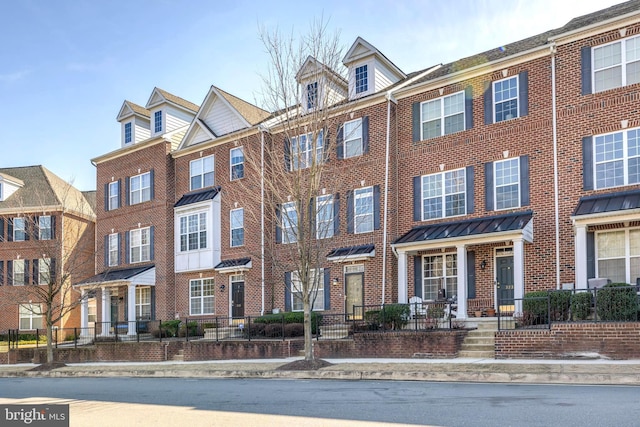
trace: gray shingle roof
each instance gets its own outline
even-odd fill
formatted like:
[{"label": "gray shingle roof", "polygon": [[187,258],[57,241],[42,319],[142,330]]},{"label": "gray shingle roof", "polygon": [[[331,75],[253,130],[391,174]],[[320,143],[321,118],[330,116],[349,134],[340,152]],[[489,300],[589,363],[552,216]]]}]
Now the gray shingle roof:
[{"label": "gray shingle roof", "polygon": [[198,112],[199,106],[193,103],[182,98],[172,94],[162,89],[156,87],[156,89],[166,100],[190,110],[194,112]]},{"label": "gray shingle roof", "polygon": [[226,92],[218,87],[214,86],[217,91],[245,118],[250,125],[258,124],[270,116],[270,113],[237,97]]}]

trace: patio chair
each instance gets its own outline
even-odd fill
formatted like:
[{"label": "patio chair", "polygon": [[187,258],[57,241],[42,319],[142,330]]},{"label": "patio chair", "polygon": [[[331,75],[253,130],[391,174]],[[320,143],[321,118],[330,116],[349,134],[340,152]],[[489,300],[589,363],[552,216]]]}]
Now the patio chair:
[{"label": "patio chair", "polygon": [[422,297],[414,296],[409,299],[410,311],[410,316],[413,320],[418,317],[425,317],[427,312],[427,306],[424,307]]}]

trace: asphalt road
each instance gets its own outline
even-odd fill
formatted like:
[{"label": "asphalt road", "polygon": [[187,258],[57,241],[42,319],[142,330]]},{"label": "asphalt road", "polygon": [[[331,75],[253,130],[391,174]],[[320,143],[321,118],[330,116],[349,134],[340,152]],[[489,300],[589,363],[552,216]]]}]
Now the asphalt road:
[{"label": "asphalt road", "polygon": [[71,403],[71,426],[269,426],[274,425],[309,426],[355,426],[395,424],[451,426],[607,426],[637,426],[640,418],[640,386],[591,386],[443,383],[384,381],[348,381],[236,379],[102,378],[1,378],[0,383],[0,404],[15,403]]}]

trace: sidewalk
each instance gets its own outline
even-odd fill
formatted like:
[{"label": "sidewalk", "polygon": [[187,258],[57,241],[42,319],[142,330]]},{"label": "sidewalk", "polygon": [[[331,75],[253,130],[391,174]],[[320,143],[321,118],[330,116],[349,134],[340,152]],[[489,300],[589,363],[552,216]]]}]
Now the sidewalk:
[{"label": "sidewalk", "polygon": [[200,362],[108,362],[71,364],[51,371],[29,371],[35,364],[0,365],[0,377],[164,377],[187,378],[268,378],[291,379],[372,380],[434,381],[439,382],[480,382],[570,384],[635,385],[640,385],[640,360],[627,360],[617,361],[602,359],[576,360],[529,360],[511,359],[507,360],[458,358],[454,359],[326,359],[334,365],[314,371],[292,371],[276,370],[280,366],[300,358],[282,359],[204,361]]}]

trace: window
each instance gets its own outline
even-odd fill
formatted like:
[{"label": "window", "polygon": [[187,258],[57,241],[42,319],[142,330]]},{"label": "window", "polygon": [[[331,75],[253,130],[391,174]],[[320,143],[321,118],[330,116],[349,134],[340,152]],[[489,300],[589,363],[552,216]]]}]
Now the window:
[{"label": "window", "polygon": [[438,299],[438,291],[445,288],[446,296],[449,298],[457,295],[457,254],[443,254],[445,255],[423,256],[423,299],[428,300],[434,300]]},{"label": "window", "polygon": [[432,219],[462,215],[466,214],[466,188],[465,169],[458,169],[456,170],[422,176],[422,213],[421,217],[423,221]]},{"label": "window", "polygon": [[596,136],[594,137],[595,169],[595,180],[597,189],[614,187],[626,185],[636,184],[640,182],[640,128],[631,130]]},{"label": "window", "polygon": [[152,173],[148,172],[143,174],[135,176],[130,178],[130,204],[132,205],[151,200],[151,174]]},{"label": "window", "polygon": [[518,75],[504,80],[497,81],[493,83],[494,97],[493,95],[494,105],[494,122],[496,123],[518,117],[518,95],[519,91],[518,86]]},{"label": "window", "polygon": [[421,105],[421,118],[422,140],[449,134],[465,130],[465,92],[462,91],[457,93],[430,101],[423,102]]},{"label": "window", "polygon": [[156,111],[154,114],[154,133],[158,133],[162,131],[162,111]]},{"label": "window", "polygon": [[310,110],[316,107],[317,106],[318,96],[318,86],[317,82],[313,82],[313,83],[308,84],[306,88],[307,102],[307,109]]},{"label": "window", "polygon": [[215,313],[214,284],[214,279],[210,278],[206,279],[190,280],[190,315],[202,315],[213,314]]},{"label": "window", "polygon": [[135,302],[136,316],[136,320],[151,320],[151,287],[136,287],[136,297]]},{"label": "window", "polygon": [[4,200],[3,191],[3,185],[0,181],[0,201],[3,201]]},{"label": "window", "polygon": [[359,67],[356,67],[355,72],[355,84],[356,94],[361,94],[359,93],[367,92],[368,88],[368,67],[366,64]]},{"label": "window", "polygon": [[151,239],[150,238],[150,228],[142,228],[144,229],[132,230],[130,232],[130,263],[136,263],[150,260]]},{"label": "window", "polygon": [[334,200],[333,195],[324,195],[316,198],[316,238],[321,239],[333,237],[334,233]]},{"label": "window", "polygon": [[198,159],[197,159],[190,162],[190,185],[192,190],[213,186],[214,184],[214,156],[210,156]]},{"label": "window", "polygon": [[640,82],[640,35],[613,43],[593,48],[593,71],[594,91],[597,92],[628,85]]},{"label": "window", "polygon": [[358,189],[354,190],[354,229],[355,233],[364,233],[373,231],[374,227],[374,214],[373,191],[373,187],[368,187],[366,188]]},{"label": "window", "polygon": [[13,285],[18,286],[25,285],[26,275],[25,260],[13,260]]},{"label": "window", "polygon": [[119,208],[119,203],[120,199],[119,194],[120,184],[119,186],[119,181],[115,181],[108,184],[108,210],[113,210]]},{"label": "window", "polygon": [[51,260],[47,258],[43,258],[38,260],[38,271],[37,284],[43,285],[45,284],[49,284],[51,276],[50,272],[51,270]]},{"label": "window", "polygon": [[[309,278],[310,290],[315,289],[315,291],[311,296],[312,311],[319,311],[324,310],[324,269],[317,270],[309,270]],[[291,272],[291,285],[292,311],[303,311],[303,286],[297,271]]]},{"label": "window", "polygon": [[15,217],[17,218],[13,218],[13,241],[24,241],[27,239],[26,226],[26,218],[19,218]]},{"label": "window", "polygon": [[344,123],[344,157],[347,158],[363,155],[363,137],[362,118],[354,120]]},{"label": "window", "polygon": [[88,300],[87,309],[87,313],[88,321],[91,326],[93,326],[97,320],[97,303],[96,298],[91,298]]},{"label": "window", "polygon": [[239,179],[244,177],[244,160],[243,147],[239,147],[230,150],[230,162],[231,176],[231,180]]},{"label": "window", "polygon": [[292,170],[296,170],[308,168],[317,161],[323,161],[323,130],[321,130],[317,133],[317,137],[315,143],[313,143],[312,133],[300,135],[291,139],[291,152],[293,161],[292,164]]},{"label": "window", "polygon": [[198,213],[180,217],[180,251],[182,252],[207,248],[207,216],[206,212]]},{"label": "window", "polygon": [[108,261],[107,266],[117,266],[119,263],[119,237],[117,233],[108,235]]},{"label": "window", "polygon": [[514,158],[505,160],[494,162],[495,196],[495,206],[497,210],[520,207],[520,158]]},{"label": "window", "polygon": [[132,142],[132,124],[133,123],[129,122],[124,124],[124,143],[127,144]]},{"label": "window", "polygon": [[41,240],[50,240],[53,238],[52,225],[52,216],[40,216],[38,219],[38,238]]},{"label": "window", "polygon": [[28,330],[39,329],[43,328],[43,316],[42,307],[38,304],[32,304],[20,304],[19,309],[19,326],[21,330]]},{"label": "window", "polygon": [[614,283],[630,283],[635,284],[636,278],[640,277],[640,229],[636,228],[602,232],[596,232],[596,243],[597,265],[596,277],[601,277],[610,279]]},{"label": "window", "polygon": [[244,243],[244,212],[243,208],[230,210],[231,245],[233,247],[242,246]]},{"label": "window", "polygon": [[298,218],[296,202],[289,202],[282,205],[281,212],[281,218],[282,240],[283,243],[292,243],[297,241],[297,230]]}]

